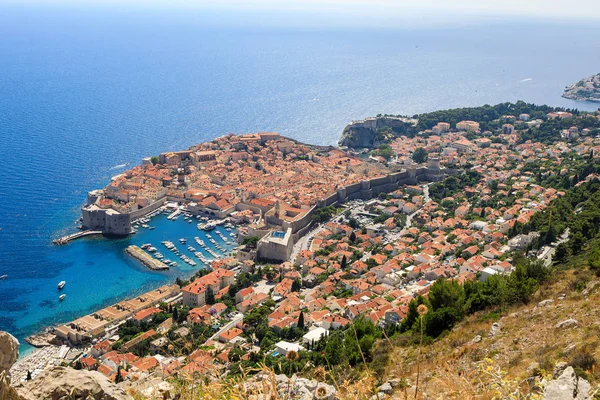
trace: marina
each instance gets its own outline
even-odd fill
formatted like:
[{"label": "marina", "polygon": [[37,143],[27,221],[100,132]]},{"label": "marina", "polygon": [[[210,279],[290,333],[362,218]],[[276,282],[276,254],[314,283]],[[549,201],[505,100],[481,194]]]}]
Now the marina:
[{"label": "marina", "polygon": [[[39,314],[31,313],[15,319],[13,331],[19,338],[23,339],[22,354],[27,355],[33,348],[24,341],[25,337],[40,331],[46,326],[65,322],[89,313],[101,306],[107,306],[112,302],[154,289],[162,285],[173,283],[178,277],[187,279],[200,269],[211,268],[211,261],[228,257],[237,245],[234,241],[229,245],[221,241],[215,232],[220,232],[227,236],[224,224],[216,226],[210,233],[224,251],[221,251],[208,240],[206,231],[196,229],[196,224],[209,222],[209,218],[193,216],[194,223],[190,224],[182,218],[168,220],[168,216],[174,211],[165,209],[157,210],[137,220],[137,232],[122,238],[110,238],[87,236],[71,242],[66,246],[51,246],[53,253],[49,263],[59,263],[63,260],[77,260],[61,272],[50,279],[34,294],[25,295],[28,288],[24,287],[17,291],[13,291],[15,304],[24,298],[33,299],[33,305],[44,311],[45,319],[40,319]],[[153,271],[123,251],[130,245],[141,247],[145,245],[145,252],[149,255],[158,252],[163,254],[163,264],[168,265],[169,269]],[[56,284],[63,280],[67,282],[63,290],[68,295],[63,301],[59,301]],[[12,273],[0,273],[0,286],[5,287],[7,283],[15,281]],[[101,291],[89,291],[89,284],[92,280],[97,287],[105,288]],[[172,242],[175,247],[172,252],[162,242]],[[186,238],[187,244],[183,245],[179,242],[179,238]],[[197,252],[188,251],[187,245],[193,246]],[[191,262],[186,262],[180,256],[184,256]],[[150,228],[143,228],[141,224],[146,224]],[[6,280],[2,280],[2,275],[7,275]],[[196,238],[205,245],[200,245]]]}]

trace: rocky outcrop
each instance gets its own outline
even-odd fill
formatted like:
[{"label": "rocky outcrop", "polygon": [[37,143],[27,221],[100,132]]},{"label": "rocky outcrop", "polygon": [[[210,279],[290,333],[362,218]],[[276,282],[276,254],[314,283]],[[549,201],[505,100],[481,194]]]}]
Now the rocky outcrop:
[{"label": "rocky outcrop", "polygon": [[98,372],[82,370],[76,370],[66,367],[55,367],[42,373],[39,377],[16,388],[18,392],[24,400],[55,399],[116,400],[121,400],[130,399],[123,389],[109,381],[105,376]]},{"label": "rocky outcrop", "polygon": [[[298,377],[294,375],[290,378],[283,374],[279,375],[263,373],[251,378],[244,383],[245,392],[251,395],[257,395],[259,394],[263,396],[257,398],[275,398],[303,400],[334,400],[336,397],[336,390],[334,386],[314,380]],[[277,393],[269,393],[274,390],[276,388]]]},{"label": "rocky outcrop", "polygon": [[[391,141],[395,136],[405,134],[412,134],[416,133],[415,125],[416,121],[405,118],[397,117],[373,117],[362,120],[354,121],[346,126],[339,141],[339,145],[354,149],[367,148],[374,148],[381,144]],[[386,133],[384,128],[391,128]]]},{"label": "rocky outcrop", "polygon": [[600,102],[600,74],[598,74],[593,76],[587,77],[583,79],[576,83],[566,87],[562,96],[562,97],[575,100],[581,101]]},{"label": "rocky outcrop", "polygon": [[591,388],[589,382],[584,379],[577,377],[572,367],[568,366],[562,372],[559,377],[548,382],[544,395],[544,400],[570,400],[568,399],[585,400],[590,399],[589,393]]},{"label": "rocky outcrop", "polygon": [[8,333],[0,330],[0,399],[5,400],[23,400],[10,385],[10,380],[9,373],[10,369],[18,359],[18,350],[19,344],[18,340]]},{"label": "rocky outcrop", "polygon": [[4,372],[8,373],[10,369],[18,359],[19,351],[18,353],[19,344],[18,340],[10,334],[4,331],[0,331],[0,373]]},{"label": "rocky outcrop", "polygon": [[579,322],[575,319],[571,318],[557,323],[555,326],[556,329],[560,329],[575,328],[579,326]]}]

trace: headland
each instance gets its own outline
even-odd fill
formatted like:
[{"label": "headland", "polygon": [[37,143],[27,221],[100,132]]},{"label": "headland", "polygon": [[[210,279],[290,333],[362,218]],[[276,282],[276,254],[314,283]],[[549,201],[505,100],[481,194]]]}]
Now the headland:
[{"label": "headland", "polygon": [[566,87],[562,96],[562,97],[579,101],[600,102],[600,74],[596,74],[585,78],[573,84]]}]

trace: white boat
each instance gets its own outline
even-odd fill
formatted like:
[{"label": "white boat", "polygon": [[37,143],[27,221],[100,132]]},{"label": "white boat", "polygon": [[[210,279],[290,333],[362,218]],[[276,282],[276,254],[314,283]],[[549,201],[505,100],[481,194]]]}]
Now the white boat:
[{"label": "white boat", "polygon": [[180,238],[179,241],[183,244],[184,244],[188,241],[184,238]]},{"label": "white boat", "polygon": [[1,277],[0,275],[0,280],[4,280],[8,278],[8,275],[2,275]]},{"label": "white boat", "polygon": [[205,224],[203,228],[205,231],[209,231],[215,229],[216,227],[217,226],[213,223],[208,223],[206,224]]},{"label": "white boat", "polygon": [[58,290],[62,290],[65,285],[66,285],[66,281],[62,280],[64,281],[59,282],[57,286]]},{"label": "white boat", "polygon": [[63,294],[59,296],[59,300],[61,301],[65,299],[66,298],[66,294]]}]

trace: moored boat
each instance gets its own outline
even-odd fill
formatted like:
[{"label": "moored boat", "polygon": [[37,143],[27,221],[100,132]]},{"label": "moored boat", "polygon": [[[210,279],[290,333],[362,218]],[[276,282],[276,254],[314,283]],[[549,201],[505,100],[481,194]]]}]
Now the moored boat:
[{"label": "moored boat", "polygon": [[58,290],[62,290],[65,285],[66,285],[66,281],[63,280],[58,283],[57,288]]}]

